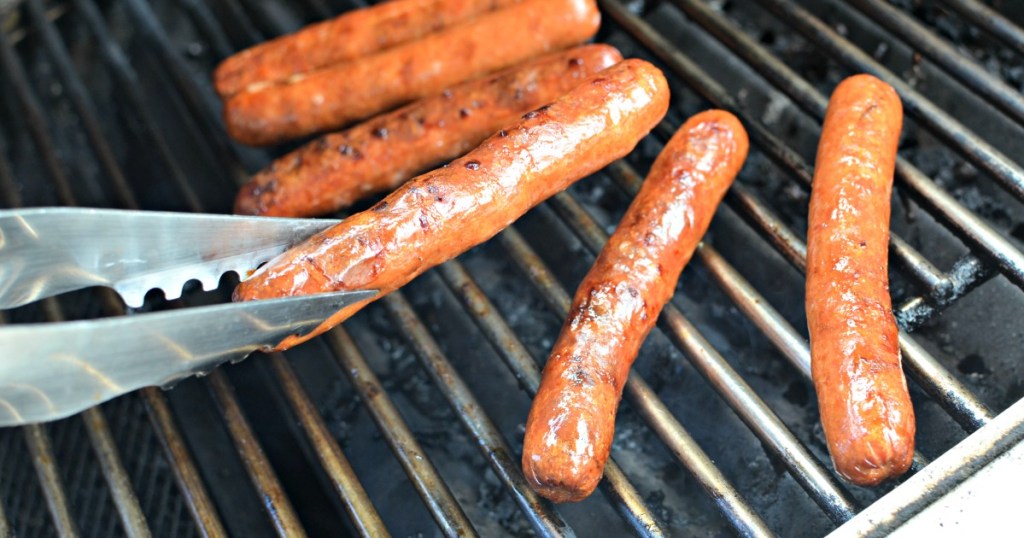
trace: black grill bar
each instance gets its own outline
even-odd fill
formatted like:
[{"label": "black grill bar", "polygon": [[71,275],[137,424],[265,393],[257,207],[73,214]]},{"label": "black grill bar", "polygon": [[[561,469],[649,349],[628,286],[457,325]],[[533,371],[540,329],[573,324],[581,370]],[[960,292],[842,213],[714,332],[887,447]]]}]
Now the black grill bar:
[{"label": "black grill bar", "polygon": [[14,87],[15,93],[32,138],[39,151],[46,173],[52,180],[59,203],[70,206],[75,205],[74,196],[63,170],[57,158],[52,138],[48,132],[41,105],[32,91],[26,74],[9,40],[4,33],[0,31],[0,68]]},{"label": "black grill bar", "polygon": [[46,425],[38,425],[23,426],[22,431],[46,500],[56,531],[61,538],[71,538],[79,535],[78,529],[71,515],[64,486],[61,482],[56,465],[49,434],[46,430]]},{"label": "black grill bar", "polygon": [[69,55],[52,23],[47,19],[41,0],[28,0],[24,2],[33,27],[43,41],[45,47],[56,67],[59,76],[77,113],[81,117],[84,129],[104,172],[113,183],[120,202],[123,206],[134,207],[139,206],[127,184],[125,177],[117,163],[112,150],[100,129],[95,107],[80,78],[75,75]]},{"label": "black grill bar", "polygon": [[984,69],[973,59],[962,53],[950,44],[928,30],[907,13],[879,0],[851,0],[852,4],[870,17],[874,21],[884,27],[920,52],[966,86],[970,88],[1013,118],[1016,122],[1024,124],[1024,97],[1017,91]]},{"label": "black grill bar", "polygon": [[[761,518],[732,485],[642,378],[638,373],[631,372],[624,391],[630,402],[655,431],[670,450],[694,476],[733,526],[742,536],[772,536],[771,532]],[[501,244],[542,295],[555,314],[564,318],[568,314],[571,304],[570,297],[541,259],[514,228],[508,228],[499,235]]]},{"label": "black grill bar", "polygon": [[108,28],[95,4],[92,0],[73,0],[76,14],[82,18],[99,45],[99,50],[110,68],[118,85],[118,89],[131,107],[133,116],[137,118],[145,130],[155,149],[165,166],[169,176],[189,207],[197,208],[202,206],[200,199],[190,184],[178,160],[174,157],[168,144],[140,91],[140,80],[123,50],[115,43]]},{"label": "black grill bar", "polygon": [[1024,31],[1017,25],[998,12],[986,5],[976,0],[939,0],[979,27],[1001,40],[1020,54],[1024,55]]},{"label": "black grill bar", "polygon": [[401,292],[395,291],[383,299],[386,308],[414,350],[416,355],[465,427],[477,441],[476,443],[496,474],[502,481],[536,531],[543,536],[576,536],[549,502],[540,498],[527,484],[517,458],[464,382]]},{"label": "black grill bar", "polygon": [[180,490],[198,531],[203,537],[218,538],[227,536],[226,532],[201,478],[191,455],[175,422],[165,396],[156,388],[151,387],[141,390],[143,402],[150,420],[154,425],[154,429],[170,465],[176,484]]},{"label": "black grill bar", "polygon": [[476,531],[449,489],[399,413],[348,332],[337,326],[327,334],[327,341],[340,367],[345,373],[378,426],[383,436],[442,531],[447,536],[478,536]]},{"label": "black grill bar", "polygon": [[95,407],[83,412],[82,417],[105,479],[108,483],[125,532],[131,537],[151,537],[150,530],[126,471],[120,459],[116,445],[110,431],[107,420],[100,407]]},{"label": "black grill bar", "polygon": [[279,536],[306,536],[301,523],[260,445],[245,415],[223,370],[218,369],[211,372],[207,386],[221,411],[236,448],[245,466],[252,484],[261,498],[265,513]]},{"label": "black grill bar", "polygon": [[221,161],[227,174],[226,178],[235,184],[242,184],[249,178],[239,159],[238,148],[229,141],[217,110],[217,99],[210,88],[197,85],[190,78],[187,68],[179,54],[174,51],[169,38],[145,0],[125,0],[125,6],[135,22],[140,35],[149,43],[150,48],[170,75],[175,85],[185,100],[205,137]]},{"label": "black grill bar", "polygon": [[[523,390],[532,398],[540,386],[541,371],[537,363],[496,308],[458,260],[452,260],[440,266],[436,271],[449,289],[461,302],[476,324],[517,380]],[[606,464],[604,477],[600,484],[607,496],[612,499],[619,512],[639,536],[659,537],[667,535],[650,513],[637,491],[611,457]]]},{"label": "black grill bar", "polygon": [[[847,66],[875,75],[895,88],[902,99],[907,112],[978,168],[986,172],[1008,191],[1018,198],[1024,200],[1024,169],[970,131],[864,52],[859,49],[805,9],[788,0],[757,0],[780,18]],[[807,110],[813,115],[820,117],[819,113],[813,110]]]},{"label": "black grill bar", "polygon": [[337,442],[331,435],[323,419],[301,385],[297,376],[289,363],[281,353],[273,353],[268,358],[287,398],[302,428],[313,447],[324,470],[333,483],[334,490],[356,529],[362,536],[383,537],[388,535],[387,529]]}]

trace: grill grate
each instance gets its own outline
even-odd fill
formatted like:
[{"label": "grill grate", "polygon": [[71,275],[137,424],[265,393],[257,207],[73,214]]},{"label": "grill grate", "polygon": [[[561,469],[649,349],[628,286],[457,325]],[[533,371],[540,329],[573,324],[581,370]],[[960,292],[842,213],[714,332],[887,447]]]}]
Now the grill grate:
[{"label": "grill grate", "polygon": [[[1013,353],[1022,339],[1009,322],[1023,308],[1024,258],[1017,240],[1024,221],[1024,168],[1006,155],[1021,154],[1006,133],[1020,133],[1020,94],[997,77],[963,59],[931,23],[879,0],[802,5],[790,0],[737,4],[696,0],[633,2],[599,0],[606,19],[601,36],[627,53],[659,61],[675,86],[671,115],[628,157],[549,201],[488,243],[426,275],[312,344],[216,371],[206,380],[188,380],[169,393],[150,388],[52,425],[0,431],[0,534],[172,536],[382,534],[590,534],[629,530],[647,536],[686,534],[819,535],[848,520],[887,491],[847,487],[833,475],[817,422],[802,315],[803,229],[812,153],[829,88],[852,68],[890,80],[904,99],[909,120],[897,170],[899,202],[893,221],[893,288],[902,346],[921,426],[916,471],[1024,395]],[[224,135],[208,75],[217,61],[237,49],[364,3],[350,0],[174,2],[70,0],[48,8],[41,0],[23,0],[0,6],[0,192],[7,206],[70,204],[225,213],[238,183],[267,162],[271,154],[235,145]],[[680,287],[645,347],[629,382],[602,493],[578,505],[553,507],[526,488],[518,466],[522,421],[541,374],[536,359],[545,356],[568,307],[570,293],[621,214],[653,157],[683,116],[710,103],[741,116],[754,144],[749,161]],[[108,292],[89,291],[6,313],[12,323],[123,314],[120,303]],[[1021,30],[972,0],[941,1],[1012,47],[1021,44]],[[905,41],[939,67],[912,59]],[[995,106],[1012,115],[992,121]],[[199,295],[169,304],[181,308]]]}]

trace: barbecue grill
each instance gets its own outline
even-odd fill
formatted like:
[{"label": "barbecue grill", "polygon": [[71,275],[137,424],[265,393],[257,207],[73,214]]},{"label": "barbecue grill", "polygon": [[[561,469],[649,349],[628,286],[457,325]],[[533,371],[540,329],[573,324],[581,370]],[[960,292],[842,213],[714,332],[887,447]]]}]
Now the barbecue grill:
[{"label": "barbecue grill", "polygon": [[[1024,159],[1024,38],[1022,5],[960,0],[837,1],[599,0],[605,18],[598,39],[661,65],[674,88],[669,117],[631,154],[542,205],[491,241],[418,279],[324,336],[284,354],[257,356],[168,390],[145,389],[55,423],[0,430],[0,535],[260,536],[343,535],[702,535],[811,536],[889,532],[1016,444],[1024,431],[1024,374],[1020,365],[1024,308]],[[257,150],[236,145],[225,135],[209,76],[215,64],[234,51],[363,4],[354,0],[0,1],[0,201],[5,206],[71,205],[228,213],[239,182],[288,148]],[[529,491],[519,469],[522,428],[545,359],[576,287],[663,143],[686,116],[710,106],[730,109],[742,119],[752,139],[751,157],[643,350],[627,386],[612,456],[600,492],[579,504],[552,506]],[[870,71],[898,88],[907,114],[897,171],[891,249],[892,290],[918,423],[918,452],[912,473],[898,483],[868,490],[845,484],[833,473],[817,417],[803,313],[805,216],[814,152],[828,93],[845,75]],[[123,304],[110,291],[90,289],[5,312],[3,324],[125,315]],[[178,308],[226,300],[234,282],[227,276],[215,293],[194,289],[175,302],[151,295],[144,309]]]}]

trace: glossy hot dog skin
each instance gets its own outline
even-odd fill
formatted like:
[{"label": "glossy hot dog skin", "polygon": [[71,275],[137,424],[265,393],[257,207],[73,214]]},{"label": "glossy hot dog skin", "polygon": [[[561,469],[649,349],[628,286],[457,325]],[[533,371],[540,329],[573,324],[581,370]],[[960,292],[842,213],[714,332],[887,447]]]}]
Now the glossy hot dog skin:
[{"label": "glossy hot dog skin", "polygon": [[370,194],[392,189],[424,170],[462,155],[482,142],[486,137],[515,122],[522,114],[550,102],[579,84],[584,79],[620,61],[622,56],[613,46],[594,44],[554,53],[520,66],[465,83],[344,131],[324,136],[280,158],[245,185],[236,197],[235,212],[241,214],[292,217],[318,216],[341,209]]},{"label": "glossy hot dog skin", "polygon": [[679,276],[708,227],[718,205],[745,160],[748,148],[747,134],[736,117],[719,109],[694,115],[675,134],[655,162],[643,186],[577,290],[570,312],[549,358],[527,422],[522,463],[525,475],[535,491],[556,502],[578,502],[591,494],[599,482],[613,441],[615,415],[630,368],[665,303],[672,297]]},{"label": "glossy hot dog skin", "polygon": [[809,214],[806,306],[811,344],[812,371],[826,440],[837,472],[858,485],[872,485],[905,472],[911,464],[914,449],[915,417],[902,369],[897,326],[891,310],[887,265],[891,193],[898,141],[902,123],[902,107],[896,92],[887,84],[867,74],[844,79],[831,96],[817,154]]},{"label": "glossy hot dog skin", "polygon": [[334,18],[307,26],[296,32],[256,45],[227,58],[219,65],[214,74],[214,86],[220,96],[225,98],[245,90],[252,85],[266,85],[283,82],[292,77],[345,61],[354,59],[414,40],[448,26],[470,19],[479,14],[512,4],[521,0],[392,0],[365,8],[351,11]]},{"label": "glossy hot dog skin", "polygon": [[266,145],[341,127],[419,98],[436,94],[457,83],[511,66],[542,54],[581,43],[594,35],[600,23],[600,15],[593,0],[523,0],[504,9],[492,11],[408,43],[315,72],[294,82],[236,94],[225,103],[224,115],[228,133],[243,144]]},{"label": "glossy hot dog skin", "polygon": [[379,289],[377,297],[340,310],[309,335],[287,338],[276,349],[286,349],[323,332],[351,316],[369,302],[400,287],[428,269],[450,259],[497,234],[532,207],[625,154],[666,114],[670,95],[664,76],[657,68],[642,60],[626,60],[593,76],[546,107],[525,114],[520,121],[484,141],[479,147],[448,165],[407,182],[369,210],[354,215],[274,259],[235,289],[235,300],[261,299],[339,290]]}]

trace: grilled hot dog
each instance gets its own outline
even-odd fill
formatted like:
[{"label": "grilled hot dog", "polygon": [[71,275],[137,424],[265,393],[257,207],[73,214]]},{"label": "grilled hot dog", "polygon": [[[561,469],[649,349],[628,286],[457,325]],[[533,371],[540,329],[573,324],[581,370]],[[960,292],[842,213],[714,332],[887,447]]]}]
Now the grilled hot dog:
[{"label": "grilled hot dog", "polygon": [[292,83],[272,86],[236,94],[225,103],[224,116],[229,134],[245,144],[266,145],[340,127],[425,96],[433,95],[454,84],[513,65],[546,52],[581,43],[595,34],[600,22],[600,15],[593,0],[525,0],[505,8],[487,13],[419,39],[360,59],[320,70]]},{"label": "grilled hot dog", "polygon": [[522,463],[525,475],[535,491],[556,502],[576,502],[590,495],[599,482],[612,445],[615,416],[629,370],[661,310],[673,294],[679,276],[708,227],[718,205],[746,158],[749,140],[740,122],[726,111],[712,110],[691,117],[675,134],[655,162],[643,186],[576,292],[570,312],[549,358],[527,422]]},{"label": "grilled hot dog", "polygon": [[551,104],[524,115],[521,121],[484,141],[479,147],[447,166],[412,179],[370,209],[354,215],[272,260],[234,290],[234,300],[252,300],[331,291],[373,289],[380,291],[376,297],[341,310],[309,334],[287,338],[275,348],[284,350],[323,332],[351,316],[369,302],[396,289],[428,269],[446,261],[495,235],[531,208],[580,179],[628,153],[665,114],[669,100],[668,84],[660,70],[643,60],[626,60],[593,76]]},{"label": "grilled hot dog", "polygon": [[891,311],[887,267],[891,191],[903,110],[898,96],[890,86],[872,76],[860,75],[843,80],[831,96],[819,145],[810,203],[807,259],[806,306],[811,346],[812,370],[824,431],[836,471],[858,485],[872,485],[905,472],[911,464],[914,449],[915,417],[902,369],[897,327]]},{"label": "grilled hot dog", "polygon": [[309,25],[298,31],[254,46],[225,59],[214,72],[214,85],[221,98],[227,98],[254,85],[267,85],[286,81],[290,78],[308,73],[324,67],[370,54],[410,41],[494,9],[509,5],[520,0],[393,0],[343,14],[332,19]]},{"label": "grilled hot dog", "polygon": [[515,121],[521,114],[550,102],[579,84],[583,79],[620,61],[621,54],[609,45],[588,45],[553,54],[497,74],[465,83],[339,133],[327,135],[277,160],[267,169],[259,173],[240,191],[235,203],[235,212],[242,214],[301,217],[320,215],[343,208],[369,194],[393,189],[423,170],[457,157],[480,144],[484,138]]}]

